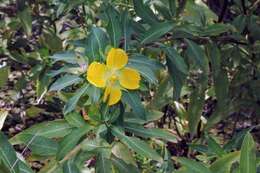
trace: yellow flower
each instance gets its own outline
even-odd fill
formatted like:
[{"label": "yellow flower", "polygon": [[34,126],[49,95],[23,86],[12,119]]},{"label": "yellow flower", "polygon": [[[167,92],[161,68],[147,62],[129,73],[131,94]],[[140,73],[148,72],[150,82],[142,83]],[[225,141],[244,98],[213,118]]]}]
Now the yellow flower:
[{"label": "yellow flower", "polygon": [[125,67],[128,61],[128,57],[125,51],[121,49],[117,48],[111,48],[109,52],[106,60],[106,64],[99,63],[94,61],[95,62],[92,62],[88,68],[87,73],[87,80],[92,84],[97,87],[101,88],[105,88],[105,90],[103,100],[104,102],[108,101],[108,105],[112,105],[117,103],[121,98],[122,93],[121,90],[124,89],[128,89],[132,90],[140,88],[139,87],[139,83],[141,78],[139,72],[134,69],[126,67]]}]

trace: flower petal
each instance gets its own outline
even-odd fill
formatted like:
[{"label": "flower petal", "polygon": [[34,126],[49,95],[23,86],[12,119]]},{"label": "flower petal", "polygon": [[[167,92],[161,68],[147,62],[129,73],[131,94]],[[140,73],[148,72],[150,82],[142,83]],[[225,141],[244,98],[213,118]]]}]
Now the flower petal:
[{"label": "flower petal", "polygon": [[128,61],[128,56],[124,50],[119,48],[111,48],[109,52],[108,51],[108,55],[107,58],[106,63],[109,68],[120,69],[126,65]]},{"label": "flower petal", "polygon": [[105,75],[107,71],[107,68],[105,64],[102,64],[97,62],[93,62],[93,64],[92,62],[88,68],[87,73],[87,80],[92,84],[97,87],[105,87],[106,83],[106,80]]},{"label": "flower petal", "polygon": [[125,68],[121,70],[121,75],[120,73],[119,79],[120,85],[127,89],[135,89],[139,88],[139,83],[141,79],[139,72],[137,70],[130,68]]},{"label": "flower petal", "polygon": [[116,104],[121,98],[122,93],[120,89],[121,88],[115,87],[116,88],[112,87],[106,87],[103,99],[104,102],[106,102],[108,98],[108,105],[110,106]]}]

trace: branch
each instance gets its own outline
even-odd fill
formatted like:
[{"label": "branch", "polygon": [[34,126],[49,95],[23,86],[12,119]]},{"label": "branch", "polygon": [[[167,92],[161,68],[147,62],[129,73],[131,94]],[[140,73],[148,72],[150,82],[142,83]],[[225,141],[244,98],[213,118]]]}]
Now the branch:
[{"label": "branch", "polygon": [[244,15],[248,14],[247,13],[246,5],[245,4],[245,0],[241,0],[241,3]]},{"label": "branch", "polygon": [[228,4],[228,0],[224,0],[223,6],[221,12],[220,17],[219,15],[218,23],[222,22],[224,18]]}]

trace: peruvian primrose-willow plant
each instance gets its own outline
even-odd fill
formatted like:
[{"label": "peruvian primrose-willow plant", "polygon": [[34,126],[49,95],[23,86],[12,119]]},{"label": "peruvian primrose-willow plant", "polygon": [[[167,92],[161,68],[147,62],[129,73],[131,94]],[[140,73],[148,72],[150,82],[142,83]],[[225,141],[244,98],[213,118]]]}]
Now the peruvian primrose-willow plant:
[{"label": "peruvian primrose-willow plant", "polygon": [[[36,91],[39,103],[44,100],[52,105],[64,117],[52,121],[42,122],[22,131],[9,139],[0,131],[0,173],[34,173],[27,162],[38,161],[44,164],[39,173],[83,173],[87,172],[106,173],[249,173],[255,173],[259,164],[259,157],[256,153],[256,145],[251,134],[258,126],[253,126],[246,129],[235,129],[233,137],[228,141],[222,141],[212,128],[218,123],[228,120],[230,115],[237,115],[242,118],[243,107],[253,112],[259,111],[260,48],[259,9],[253,1],[234,1],[230,8],[232,12],[231,19],[225,19],[223,14],[218,16],[201,0],[134,0],[130,1],[110,0],[75,0],[71,1],[57,0],[55,1],[36,1],[31,5],[19,0],[18,19],[12,19],[12,24],[0,25],[0,31],[16,38],[17,27],[13,32],[5,32],[11,27],[20,26],[19,32],[32,30],[32,25],[40,21],[43,30],[36,45],[28,46],[33,48],[28,55],[24,50],[14,51],[5,44],[1,48],[9,54],[19,62],[28,63],[32,68],[27,76],[33,76],[25,81],[36,80]],[[24,150],[17,154],[12,145],[24,146]],[[0,69],[1,74],[8,74],[8,69]],[[210,104],[214,109],[206,110]],[[45,22],[47,15],[50,24]],[[50,7],[45,11],[40,8]],[[229,11],[224,8],[223,12]]]}]

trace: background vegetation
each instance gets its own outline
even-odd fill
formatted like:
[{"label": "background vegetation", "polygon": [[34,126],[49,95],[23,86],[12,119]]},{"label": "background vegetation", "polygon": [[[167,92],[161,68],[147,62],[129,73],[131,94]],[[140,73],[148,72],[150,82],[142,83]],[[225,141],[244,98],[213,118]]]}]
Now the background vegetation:
[{"label": "background vegetation", "polygon": [[[28,173],[37,172],[44,173],[117,172],[200,173],[260,173],[259,144],[260,88],[260,15],[259,0],[195,0],[44,0],[0,0],[0,129],[0,173]],[[120,48],[126,51],[129,57],[128,67],[138,70],[142,77],[140,89],[133,91],[124,91],[121,101],[112,107],[101,101],[104,91],[87,82],[86,72],[90,63],[94,61],[105,62],[106,56],[111,47]]]}]

